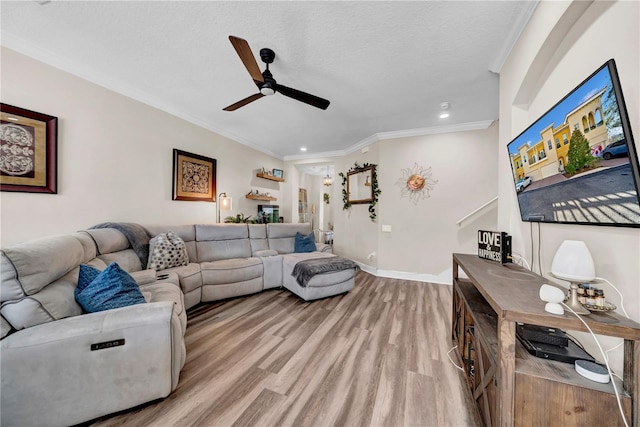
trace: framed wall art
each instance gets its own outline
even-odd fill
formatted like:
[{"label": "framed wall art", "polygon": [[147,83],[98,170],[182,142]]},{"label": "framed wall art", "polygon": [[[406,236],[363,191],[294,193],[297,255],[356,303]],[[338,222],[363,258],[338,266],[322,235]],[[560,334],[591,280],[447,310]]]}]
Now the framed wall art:
[{"label": "framed wall art", "polygon": [[52,116],[5,104],[0,102],[0,191],[57,194],[57,117]]},{"label": "framed wall art", "polygon": [[276,178],[283,178],[283,170],[279,169],[273,169],[273,176]]},{"label": "framed wall art", "polygon": [[216,159],[214,159],[176,149],[173,149],[173,190],[172,199],[186,201],[200,201],[215,202],[216,186]]}]

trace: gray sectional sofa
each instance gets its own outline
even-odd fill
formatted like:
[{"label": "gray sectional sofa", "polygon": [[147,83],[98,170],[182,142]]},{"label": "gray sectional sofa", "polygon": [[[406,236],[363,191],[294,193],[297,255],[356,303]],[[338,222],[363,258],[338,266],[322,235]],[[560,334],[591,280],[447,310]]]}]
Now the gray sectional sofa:
[{"label": "gray sectional sofa", "polygon": [[[72,425],[168,396],[176,387],[185,359],[186,310],[200,303],[256,293],[266,289],[284,287],[307,301],[341,293],[353,289],[355,268],[322,274],[313,278],[305,288],[290,276],[294,265],[303,259],[333,256],[329,246],[320,243],[315,253],[293,253],[296,232],[306,235],[311,232],[310,224],[216,224],[212,225],[146,226],[150,237],[171,230],[185,241],[189,264],[160,271],[142,269],[144,263],[124,233],[113,228],[91,229],[61,236],[48,237],[2,249],[0,260],[1,382],[1,425]],[[74,297],[80,264],[90,265],[102,271],[110,262],[116,262],[135,279],[147,303],[93,313],[84,314]]]}]

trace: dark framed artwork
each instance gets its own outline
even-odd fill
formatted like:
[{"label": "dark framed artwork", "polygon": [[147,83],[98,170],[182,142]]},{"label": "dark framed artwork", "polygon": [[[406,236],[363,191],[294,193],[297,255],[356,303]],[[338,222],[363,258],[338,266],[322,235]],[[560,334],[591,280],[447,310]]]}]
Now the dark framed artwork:
[{"label": "dark framed artwork", "polygon": [[214,159],[176,149],[173,149],[173,190],[172,199],[186,201],[200,201],[215,202],[216,186],[216,159]]},{"label": "dark framed artwork", "polygon": [[283,170],[277,169],[273,169],[273,176],[277,178],[283,178]]},{"label": "dark framed artwork", "polygon": [[13,106],[0,102],[0,191],[57,194],[57,117],[52,116]]}]

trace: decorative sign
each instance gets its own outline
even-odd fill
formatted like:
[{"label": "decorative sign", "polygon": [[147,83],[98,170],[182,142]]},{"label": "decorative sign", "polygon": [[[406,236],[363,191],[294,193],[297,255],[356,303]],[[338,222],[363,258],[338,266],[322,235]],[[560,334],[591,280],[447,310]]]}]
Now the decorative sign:
[{"label": "decorative sign", "polygon": [[497,262],[504,263],[511,262],[511,237],[505,232],[501,232],[478,230],[478,257]]}]

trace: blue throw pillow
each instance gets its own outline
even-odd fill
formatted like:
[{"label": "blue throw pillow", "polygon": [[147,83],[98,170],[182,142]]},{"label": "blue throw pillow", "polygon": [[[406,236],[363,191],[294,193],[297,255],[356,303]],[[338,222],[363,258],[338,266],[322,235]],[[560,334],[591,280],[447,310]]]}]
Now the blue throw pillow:
[{"label": "blue throw pillow", "polygon": [[101,272],[93,267],[81,265],[79,274],[78,285],[75,291],[75,297],[78,302],[86,312],[97,312],[146,302],[142,294],[139,289],[137,282],[125,271],[121,269],[117,263],[113,262],[106,269]]},{"label": "blue throw pillow", "polygon": [[298,232],[297,232],[295,237],[294,252],[297,253],[313,252],[317,250],[316,249],[315,241],[313,232],[305,236]]}]

